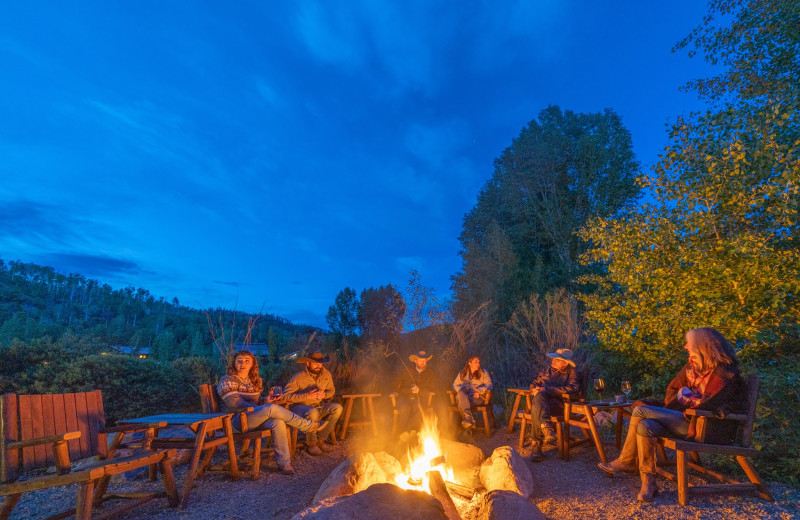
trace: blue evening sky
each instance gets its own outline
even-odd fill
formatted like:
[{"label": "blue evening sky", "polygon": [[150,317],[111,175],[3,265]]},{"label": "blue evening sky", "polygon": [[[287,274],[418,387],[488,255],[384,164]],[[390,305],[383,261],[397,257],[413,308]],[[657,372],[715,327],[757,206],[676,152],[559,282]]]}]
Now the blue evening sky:
[{"label": "blue evening sky", "polygon": [[357,290],[391,283],[404,290],[412,267],[443,299],[450,296],[450,277],[461,268],[458,238],[464,216],[493,172],[493,161],[529,121],[550,103],[578,112],[617,111],[633,135],[635,152],[646,169],[666,144],[666,123],[702,106],[694,94],[677,91],[687,80],[711,75],[703,60],[669,52],[672,46],[702,20],[706,5],[699,1],[648,2],[571,0],[503,1],[183,1],[3,1],[0,30],[0,259],[34,262],[99,279],[117,288],[133,285],[193,307],[223,307],[274,313],[299,323],[325,326],[324,316],[338,291],[347,286]]}]

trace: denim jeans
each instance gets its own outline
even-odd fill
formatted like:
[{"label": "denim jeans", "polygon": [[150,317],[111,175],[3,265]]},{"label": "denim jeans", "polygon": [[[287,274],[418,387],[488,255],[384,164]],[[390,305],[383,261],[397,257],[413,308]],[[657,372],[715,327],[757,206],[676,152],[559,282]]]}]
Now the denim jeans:
[{"label": "denim jeans", "polygon": [[563,399],[560,397],[547,396],[543,390],[532,397],[531,402],[532,435],[533,439],[539,441],[543,440],[543,436],[541,430],[541,424],[550,421],[550,417],[554,415],[562,415],[564,411]]},{"label": "denim jeans", "polygon": [[316,443],[318,438],[325,439],[329,436],[336,424],[343,411],[342,405],[332,402],[328,402],[315,406],[296,404],[290,405],[290,410],[300,416],[315,421],[329,420],[328,424],[324,429],[317,432],[306,434],[306,443],[309,445]]},{"label": "denim jeans", "polygon": [[[281,467],[290,462],[290,456],[287,431],[287,425],[304,431],[309,429],[313,425],[312,421],[296,415],[282,406],[275,404],[266,404],[257,407],[251,412],[246,413],[248,429],[267,429],[271,431],[276,462]],[[232,425],[235,431],[240,432],[240,414],[235,414],[232,421]]]},{"label": "denim jeans", "polygon": [[462,388],[456,394],[456,400],[458,408],[463,418],[472,418],[471,406],[479,406],[486,403],[482,397],[475,398],[473,389],[466,390]]},{"label": "denim jeans", "polygon": [[652,406],[637,406],[633,412],[633,416],[638,417],[642,419],[637,428],[637,434],[641,436],[650,437],[663,437],[684,438],[688,435],[689,421],[685,419],[682,412],[665,408]]}]

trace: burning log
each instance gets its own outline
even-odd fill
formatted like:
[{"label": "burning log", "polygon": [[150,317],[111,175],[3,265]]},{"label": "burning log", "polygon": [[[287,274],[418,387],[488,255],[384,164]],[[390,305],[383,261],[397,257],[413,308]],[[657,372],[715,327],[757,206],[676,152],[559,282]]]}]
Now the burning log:
[{"label": "burning log", "polygon": [[461,517],[457,510],[453,501],[448,491],[444,480],[438,471],[428,471],[427,475],[429,482],[430,494],[441,503],[448,518],[448,520],[461,520]]},{"label": "burning log", "polygon": [[449,481],[445,481],[446,488],[451,496],[455,495],[467,501],[471,501],[477,491],[473,488]]}]

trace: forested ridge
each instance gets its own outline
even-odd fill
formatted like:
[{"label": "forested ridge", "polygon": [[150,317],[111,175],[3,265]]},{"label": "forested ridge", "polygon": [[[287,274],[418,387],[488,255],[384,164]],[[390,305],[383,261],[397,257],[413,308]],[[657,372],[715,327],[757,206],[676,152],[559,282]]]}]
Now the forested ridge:
[{"label": "forested ridge", "polygon": [[[234,323],[236,319],[246,324],[253,315],[230,309],[196,309],[181,305],[177,298],[157,297],[144,288],[126,287],[119,290],[77,273],[65,275],[48,266],[0,259],[0,347],[9,345],[13,339],[27,341],[47,336],[53,340],[78,341],[72,345],[78,355],[97,354],[113,346],[129,346],[135,349],[148,349],[153,358],[166,361],[189,356],[209,356],[213,354],[214,342],[209,324],[209,316],[213,322]],[[304,344],[313,327],[293,324],[289,320],[270,314],[260,314],[251,332],[251,340],[269,344],[271,354],[278,356]],[[245,336],[234,335],[234,341],[243,341]]]}]

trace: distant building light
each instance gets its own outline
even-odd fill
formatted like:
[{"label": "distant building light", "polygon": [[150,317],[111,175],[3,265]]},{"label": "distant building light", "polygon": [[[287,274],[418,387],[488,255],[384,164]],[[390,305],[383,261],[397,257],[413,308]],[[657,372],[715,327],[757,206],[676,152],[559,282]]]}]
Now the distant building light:
[{"label": "distant building light", "polygon": [[147,355],[145,354],[139,354],[139,359],[146,359],[147,357]]}]

